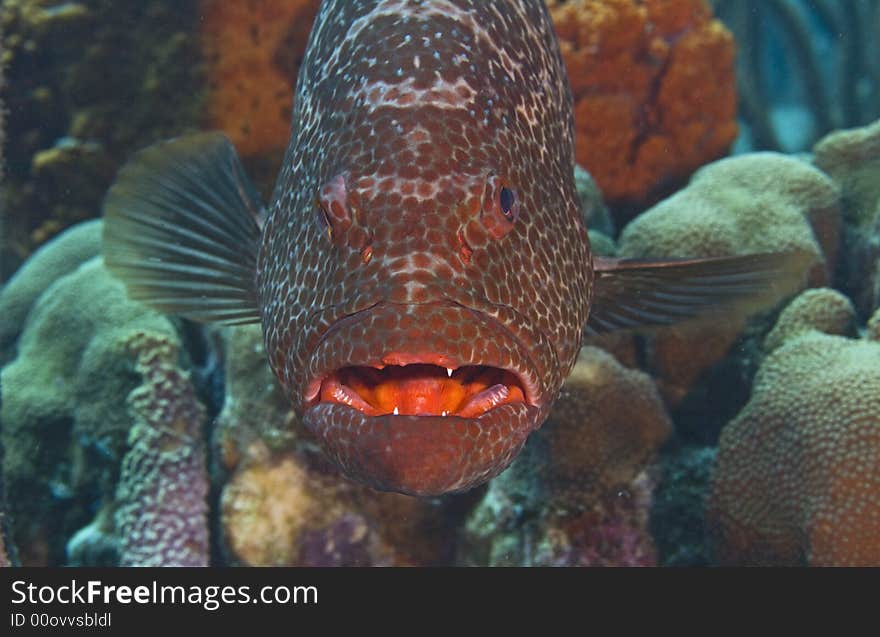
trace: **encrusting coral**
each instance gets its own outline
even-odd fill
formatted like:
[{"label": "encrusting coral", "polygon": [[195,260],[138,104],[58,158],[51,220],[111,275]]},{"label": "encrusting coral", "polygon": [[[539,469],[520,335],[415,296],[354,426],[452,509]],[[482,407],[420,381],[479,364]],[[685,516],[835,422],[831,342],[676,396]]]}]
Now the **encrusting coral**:
[{"label": "encrusting coral", "polygon": [[646,471],[672,426],[654,383],[644,373],[621,366],[608,352],[592,347],[585,347],[546,424],[530,437],[522,454],[509,469],[492,481],[485,496],[467,519],[457,560],[464,564],[497,565],[646,565],[654,563],[654,549],[647,526],[653,479]]},{"label": "encrusting coral", "polygon": [[709,5],[702,0],[551,0],[548,4],[554,20],[575,101],[576,160],[591,173],[611,207],[640,205],[682,183],[698,166],[725,155],[737,134],[733,38],[720,22],[713,19]]},{"label": "encrusting coral", "polygon": [[814,331],[795,333],[764,361],[756,378],[752,398],[739,415],[723,429],[707,514],[707,525],[717,561],[724,564],[880,565],[880,408],[880,343],[829,335]]},{"label": "encrusting coral", "polygon": [[[808,276],[809,286],[827,285],[832,278],[836,262],[840,223],[839,192],[833,180],[810,164],[776,153],[755,153],[721,160],[705,166],[696,173],[687,187],[653,207],[625,227],[618,243],[620,256],[643,258],[714,256],[781,251],[801,251],[813,257]],[[675,405],[686,395],[703,372],[724,358],[745,324],[745,316],[731,316],[706,326],[683,326],[660,330],[652,340],[647,365],[656,376],[666,399]]]}]

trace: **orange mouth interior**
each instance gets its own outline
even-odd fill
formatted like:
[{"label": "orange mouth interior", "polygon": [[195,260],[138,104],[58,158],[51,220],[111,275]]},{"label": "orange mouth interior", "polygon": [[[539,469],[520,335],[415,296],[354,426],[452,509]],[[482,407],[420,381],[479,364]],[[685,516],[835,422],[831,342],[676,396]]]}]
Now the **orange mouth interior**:
[{"label": "orange mouth interior", "polygon": [[371,416],[390,414],[403,415],[476,417],[500,405],[525,401],[525,393],[518,377],[509,371],[489,366],[468,366],[452,369],[430,364],[412,364],[403,366],[390,365],[379,368],[364,366],[345,367],[335,371],[322,381],[319,401],[345,404]]}]

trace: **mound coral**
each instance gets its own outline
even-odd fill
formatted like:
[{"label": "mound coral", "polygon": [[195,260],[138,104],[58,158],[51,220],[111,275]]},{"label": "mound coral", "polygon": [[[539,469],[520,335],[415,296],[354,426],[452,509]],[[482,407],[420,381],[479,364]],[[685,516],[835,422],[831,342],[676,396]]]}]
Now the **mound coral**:
[{"label": "mound coral", "polygon": [[[93,250],[101,229],[99,222],[77,227],[43,247],[8,286],[4,299],[21,329],[15,358],[0,372],[3,393],[0,434],[4,450],[3,477],[9,495],[10,544],[16,547],[22,565],[96,564],[89,559],[99,559],[105,565],[120,557],[127,564],[204,564],[207,558],[207,477],[200,429],[204,411],[182,366],[187,362],[176,327],[165,317],[127,298],[124,286],[107,272],[100,257],[76,265]],[[64,556],[65,544],[72,554]]]},{"label": "mound coral", "polygon": [[841,187],[845,227],[844,225],[842,270],[839,280],[840,286],[853,300],[862,317],[867,317],[880,303],[880,120],[866,127],[837,131],[830,134],[818,142],[814,149],[814,163],[831,176]]},{"label": "mound coral", "polygon": [[[835,266],[840,223],[838,188],[828,176],[807,163],[775,153],[756,153],[717,161],[699,170],[686,188],[658,204],[627,225],[620,238],[619,255],[630,257],[669,257],[716,256],[778,251],[802,251],[814,256],[808,279],[810,285],[825,285],[831,280]],[[681,401],[704,371],[724,357],[744,325],[744,317],[730,317],[730,320],[703,327],[676,327],[660,331],[652,342],[648,360],[652,372],[657,375],[664,395],[673,403]]]},{"label": "mound coral", "polygon": [[849,339],[813,331],[793,336],[765,360],[756,378],[753,396],[739,415],[722,430],[715,474],[707,512],[707,523],[717,562],[727,564],[880,565],[880,407],[880,343]]},{"label": "mound coral", "polygon": [[321,0],[258,0],[246,2],[230,2],[226,0],[201,0],[199,4],[202,17],[200,32],[207,67],[209,94],[207,119],[208,127],[225,131],[241,153],[246,156],[282,151],[288,142],[294,86],[313,20]]},{"label": "mound coral", "polygon": [[654,562],[654,548],[646,525],[653,481],[645,471],[671,430],[671,424],[656,388],[648,375],[622,366],[608,352],[592,347],[585,347],[546,424],[530,437],[522,454],[507,471],[491,482],[488,493],[468,518],[458,559],[461,563],[491,565],[642,565]]},{"label": "mound coral", "polygon": [[22,330],[29,311],[36,300],[52,282],[75,269],[82,263],[99,254],[101,243],[101,224],[99,220],[78,225],[59,235],[50,247],[44,247],[35,252],[29,260],[0,290],[0,364],[7,362],[12,356],[12,349]]},{"label": "mound coral", "polygon": [[553,0],[548,3],[556,26],[575,101],[576,158],[595,178],[607,201],[614,207],[639,205],[685,180],[699,166],[726,154],[737,133],[733,38],[720,22],[712,19],[711,11],[705,0]]},{"label": "mound coral", "polygon": [[221,495],[221,520],[224,552],[232,563],[255,565],[313,565],[319,566],[364,565],[429,565],[449,562],[455,521],[438,501],[414,499],[403,495],[377,492],[344,479],[308,438],[266,363],[259,326],[228,329],[224,334],[227,352],[227,398],[218,420],[215,439],[222,465],[219,469],[229,474]]},{"label": "mound coral", "polygon": [[819,288],[805,291],[793,300],[781,313],[773,329],[767,334],[764,344],[766,351],[773,351],[794,335],[812,330],[817,330],[827,334],[850,336],[855,336],[855,311],[851,302],[846,296],[830,288]]}]

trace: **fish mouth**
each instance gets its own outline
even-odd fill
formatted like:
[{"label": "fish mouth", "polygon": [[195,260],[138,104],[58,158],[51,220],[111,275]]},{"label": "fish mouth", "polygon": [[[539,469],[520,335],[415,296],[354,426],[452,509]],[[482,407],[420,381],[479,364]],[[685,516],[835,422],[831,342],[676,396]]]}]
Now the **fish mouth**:
[{"label": "fish mouth", "polygon": [[501,405],[525,402],[525,389],[521,378],[510,370],[484,365],[466,365],[455,369],[430,363],[420,362],[405,365],[361,366],[346,366],[334,371],[322,380],[319,393],[315,398],[318,402],[344,404],[361,412],[367,416],[400,415],[476,418]]},{"label": "fish mouth", "polygon": [[[339,321],[325,335],[312,356],[308,378],[303,393],[304,423],[346,475],[378,489],[417,495],[434,495],[465,490],[484,482],[506,468],[520,450],[529,433],[542,424],[547,410],[538,380],[540,376],[523,344],[504,325],[481,313],[453,303],[428,306],[399,306],[381,304]],[[464,324],[470,327],[465,331],[454,327]]]}]

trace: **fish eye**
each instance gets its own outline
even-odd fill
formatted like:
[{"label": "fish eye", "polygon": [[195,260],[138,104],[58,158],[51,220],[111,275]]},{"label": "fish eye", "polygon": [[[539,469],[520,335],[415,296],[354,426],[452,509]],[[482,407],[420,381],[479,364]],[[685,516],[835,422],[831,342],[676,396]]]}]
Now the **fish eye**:
[{"label": "fish eye", "polygon": [[513,221],[515,216],[514,213],[515,195],[514,191],[505,186],[500,189],[499,201],[502,212],[508,220]]}]

